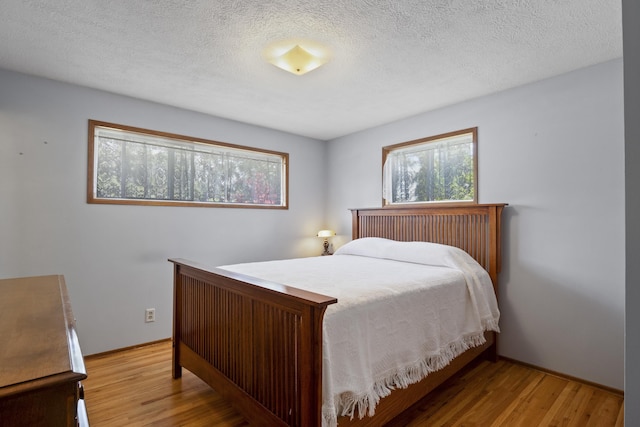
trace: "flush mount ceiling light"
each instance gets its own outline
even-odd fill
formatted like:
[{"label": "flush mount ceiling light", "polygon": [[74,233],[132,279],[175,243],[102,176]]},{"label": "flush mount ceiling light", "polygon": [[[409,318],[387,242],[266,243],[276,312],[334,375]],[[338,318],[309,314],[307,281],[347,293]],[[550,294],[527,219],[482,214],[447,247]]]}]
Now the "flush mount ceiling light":
[{"label": "flush mount ceiling light", "polygon": [[290,44],[284,47],[282,44],[267,49],[266,55],[269,62],[274,65],[284,70],[297,75],[302,75],[317,68],[327,62],[328,56],[325,49],[323,49],[310,43],[302,45],[297,43],[292,48]]}]

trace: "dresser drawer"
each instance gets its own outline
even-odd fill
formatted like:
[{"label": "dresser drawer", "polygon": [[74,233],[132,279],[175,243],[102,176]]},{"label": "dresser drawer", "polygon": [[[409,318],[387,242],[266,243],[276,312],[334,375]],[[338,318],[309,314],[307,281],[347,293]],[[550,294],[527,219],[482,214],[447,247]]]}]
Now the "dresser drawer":
[{"label": "dresser drawer", "polygon": [[87,377],[75,330],[75,323],[63,276],[40,276],[36,277],[0,280],[0,334],[3,338],[4,346],[0,358],[0,425],[10,427],[76,427],[81,417],[87,418],[83,400],[80,406],[81,381]]}]

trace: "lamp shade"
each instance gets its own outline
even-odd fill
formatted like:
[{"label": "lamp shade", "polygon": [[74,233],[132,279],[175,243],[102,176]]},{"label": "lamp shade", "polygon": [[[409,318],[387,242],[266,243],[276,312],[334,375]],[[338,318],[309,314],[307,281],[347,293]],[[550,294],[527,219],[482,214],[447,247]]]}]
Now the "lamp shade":
[{"label": "lamp shade", "polygon": [[330,237],[336,235],[335,231],[327,229],[323,230],[321,230],[317,233],[317,237],[321,237],[325,238]]}]

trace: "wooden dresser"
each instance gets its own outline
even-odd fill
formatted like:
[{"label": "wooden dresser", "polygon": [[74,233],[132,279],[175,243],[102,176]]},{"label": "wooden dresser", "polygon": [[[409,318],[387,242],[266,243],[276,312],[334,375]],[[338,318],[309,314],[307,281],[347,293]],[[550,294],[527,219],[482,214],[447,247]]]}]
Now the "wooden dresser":
[{"label": "wooden dresser", "polygon": [[54,275],[0,280],[0,423],[1,427],[26,426],[88,426],[80,381],[87,377],[75,329],[75,323],[63,275]]}]

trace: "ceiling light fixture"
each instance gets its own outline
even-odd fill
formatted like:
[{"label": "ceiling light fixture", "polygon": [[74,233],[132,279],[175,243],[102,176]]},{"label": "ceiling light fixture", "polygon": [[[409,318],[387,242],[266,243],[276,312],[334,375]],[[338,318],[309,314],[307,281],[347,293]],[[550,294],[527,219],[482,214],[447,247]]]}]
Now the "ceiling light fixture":
[{"label": "ceiling light fixture", "polygon": [[328,61],[328,56],[322,49],[318,49],[311,47],[303,47],[296,43],[293,47],[288,48],[271,48],[271,53],[266,56],[270,63],[284,70],[297,75],[302,75],[319,67]]}]

